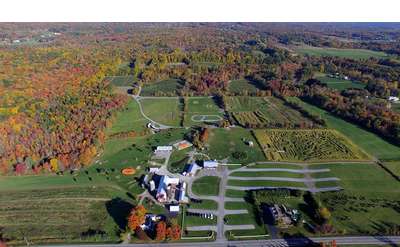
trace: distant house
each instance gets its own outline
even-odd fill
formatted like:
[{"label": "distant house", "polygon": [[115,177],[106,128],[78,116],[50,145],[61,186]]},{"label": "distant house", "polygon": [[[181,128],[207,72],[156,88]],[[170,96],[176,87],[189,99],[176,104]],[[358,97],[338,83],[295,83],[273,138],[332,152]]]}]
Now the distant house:
[{"label": "distant house", "polygon": [[203,167],[206,169],[216,169],[218,166],[218,162],[215,160],[205,160],[207,161],[203,161]]},{"label": "distant house", "polygon": [[179,183],[179,178],[172,178],[166,175],[165,175],[163,176],[162,176],[159,182],[156,195],[156,199],[160,202],[166,202],[172,198],[174,197],[175,193],[176,187]]},{"label": "distant house", "polygon": [[395,96],[389,96],[388,100],[392,102],[398,102],[399,100],[399,98]]},{"label": "distant house", "polygon": [[145,222],[141,225],[140,226],[142,230],[146,231],[150,231],[154,230],[155,226],[158,221],[163,220],[164,217],[165,219],[165,216],[152,214],[146,214],[145,217]]}]

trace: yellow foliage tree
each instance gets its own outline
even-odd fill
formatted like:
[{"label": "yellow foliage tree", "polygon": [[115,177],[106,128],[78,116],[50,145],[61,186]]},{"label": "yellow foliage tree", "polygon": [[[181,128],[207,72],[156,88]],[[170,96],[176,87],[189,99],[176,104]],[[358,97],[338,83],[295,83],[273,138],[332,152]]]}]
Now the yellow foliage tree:
[{"label": "yellow foliage tree", "polygon": [[56,158],[52,158],[50,161],[51,170],[55,172],[58,171],[58,160]]}]

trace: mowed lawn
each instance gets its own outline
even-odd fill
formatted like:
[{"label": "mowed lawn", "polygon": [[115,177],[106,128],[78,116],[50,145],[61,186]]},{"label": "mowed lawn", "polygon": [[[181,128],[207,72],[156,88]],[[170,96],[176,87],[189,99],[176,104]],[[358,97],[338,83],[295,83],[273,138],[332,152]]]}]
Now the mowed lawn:
[{"label": "mowed lawn", "polygon": [[122,132],[134,131],[137,132],[143,131],[146,127],[147,120],[142,116],[140,112],[138,103],[130,98],[128,103],[121,111],[117,113],[113,121],[112,127],[107,130],[107,134],[110,135]]},{"label": "mowed lawn", "polygon": [[320,116],[325,119],[328,127],[335,129],[340,132],[348,138],[354,143],[370,154],[381,160],[400,160],[400,147],[394,145],[386,141],[377,135],[358,126],[354,124],[350,123],[335,116],[324,110],[310,104],[304,102],[297,98],[289,98],[295,101],[309,111],[315,114]]},{"label": "mowed lawn", "polygon": [[357,59],[367,59],[371,57],[380,58],[386,58],[389,56],[383,52],[379,52],[370,50],[362,49],[346,49],[328,48],[324,47],[324,48],[319,47],[305,46],[299,46],[295,48],[296,52],[304,55],[317,56],[330,56],[334,57],[334,56],[346,58]]},{"label": "mowed lawn", "polygon": [[215,196],[219,194],[219,189],[220,179],[219,177],[211,176],[206,176],[195,180],[192,185],[192,190],[194,194],[199,195],[208,195]]},{"label": "mowed lawn", "polygon": [[204,121],[207,122],[207,119],[212,121],[217,120],[223,120],[223,110],[219,108],[214,99],[209,97],[188,97],[185,99],[186,109],[184,119],[184,126],[202,125],[201,116],[204,115],[208,115]]},{"label": "mowed lawn", "polygon": [[181,107],[180,102],[178,98],[147,98],[139,100],[141,104],[143,110],[147,117],[158,123],[176,127],[181,125]]},{"label": "mowed lawn", "polygon": [[184,82],[178,79],[169,79],[167,80],[163,80],[161,81],[144,84],[141,91],[141,96],[157,96],[161,95],[176,96],[178,95],[178,91],[182,89],[184,85]]},{"label": "mowed lawn", "polygon": [[335,177],[339,178],[338,184],[345,189],[345,191],[358,194],[362,194],[366,196],[380,196],[390,198],[396,197],[396,194],[400,199],[400,182],[396,180],[377,164],[367,163],[339,163],[335,164],[323,164],[313,165],[309,168],[317,169],[330,168],[330,177]]},{"label": "mowed lawn", "polygon": [[[219,128],[217,129],[211,129],[211,133],[208,141],[207,148],[207,152],[210,158],[220,160],[227,159],[228,162],[233,163],[238,163],[245,164],[257,161],[261,161],[265,160],[265,157],[253,136],[251,134],[250,130],[239,128],[235,128],[225,129]],[[244,153],[242,157],[235,157],[235,152]],[[251,147],[244,141],[250,141],[254,143],[253,147]]]}]

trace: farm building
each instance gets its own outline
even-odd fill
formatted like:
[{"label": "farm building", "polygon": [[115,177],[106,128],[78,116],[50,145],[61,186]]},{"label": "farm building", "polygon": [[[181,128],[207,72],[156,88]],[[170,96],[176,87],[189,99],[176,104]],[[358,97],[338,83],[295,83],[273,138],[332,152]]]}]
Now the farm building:
[{"label": "farm building", "polygon": [[193,144],[185,140],[181,140],[183,141],[180,141],[174,144],[173,146],[178,150],[182,150],[190,147],[194,145]]},{"label": "farm building", "polygon": [[149,173],[154,173],[158,172],[159,168],[160,167],[149,167],[148,171],[149,169]]},{"label": "farm building", "polygon": [[203,167],[206,169],[216,169],[218,166],[218,162],[215,160],[206,160],[208,161],[203,161]]},{"label": "farm building", "polygon": [[395,96],[389,96],[388,100],[392,102],[398,102],[399,100],[399,98]]},{"label": "farm building", "polygon": [[181,185],[179,193],[178,200],[181,203],[187,203],[188,201],[188,197],[186,197],[186,184],[184,181]]},{"label": "farm building", "polygon": [[188,165],[184,175],[187,176],[195,176],[196,172],[202,168],[194,162],[193,163]]},{"label": "farm building", "polygon": [[180,210],[180,206],[178,205],[172,204],[174,205],[169,205],[169,214],[171,217],[175,217],[178,216]]},{"label": "farm building", "polygon": [[170,146],[157,146],[156,150],[154,151],[159,152],[161,151],[162,152],[168,152],[172,151],[172,148],[174,147]]},{"label": "farm building", "polygon": [[179,183],[179,178],[172,178],[166,175],[162,176],[159,182],[156,195],[156,199],[160,202],[165,202],[176,199],[175,198],[175,196],[176,188]]}]

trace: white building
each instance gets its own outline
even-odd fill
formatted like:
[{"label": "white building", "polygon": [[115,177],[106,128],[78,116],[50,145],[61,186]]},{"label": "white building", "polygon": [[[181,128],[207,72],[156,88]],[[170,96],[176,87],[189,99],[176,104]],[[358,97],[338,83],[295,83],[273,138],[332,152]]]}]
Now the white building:
[{"label": "white building", "polygon": [[399,98],[394,96],[389,96],[388,100],[392,102],[398,102],[399,100]]},{"label": "white building", "polygon": [[169,208],[170,213],[179,213],[180,208],[179,205],[170,205]]},{"label": "white building", "polygon": [[161,151],[162,152],[168,152],[172,151],[173,147],[171,146],[157,146],[156,150],[154,151],[159,152]]},{"label": "white building", "polygon": [[154,173],[158,172],[159,168],[160,167],[149,167],[149,173]]},{"label": "white building", "polygon": [[206,160],[208,161],[203,161],[203,167],[206,169],[216,169],[218,166],[218,162],[215,160]]}]

